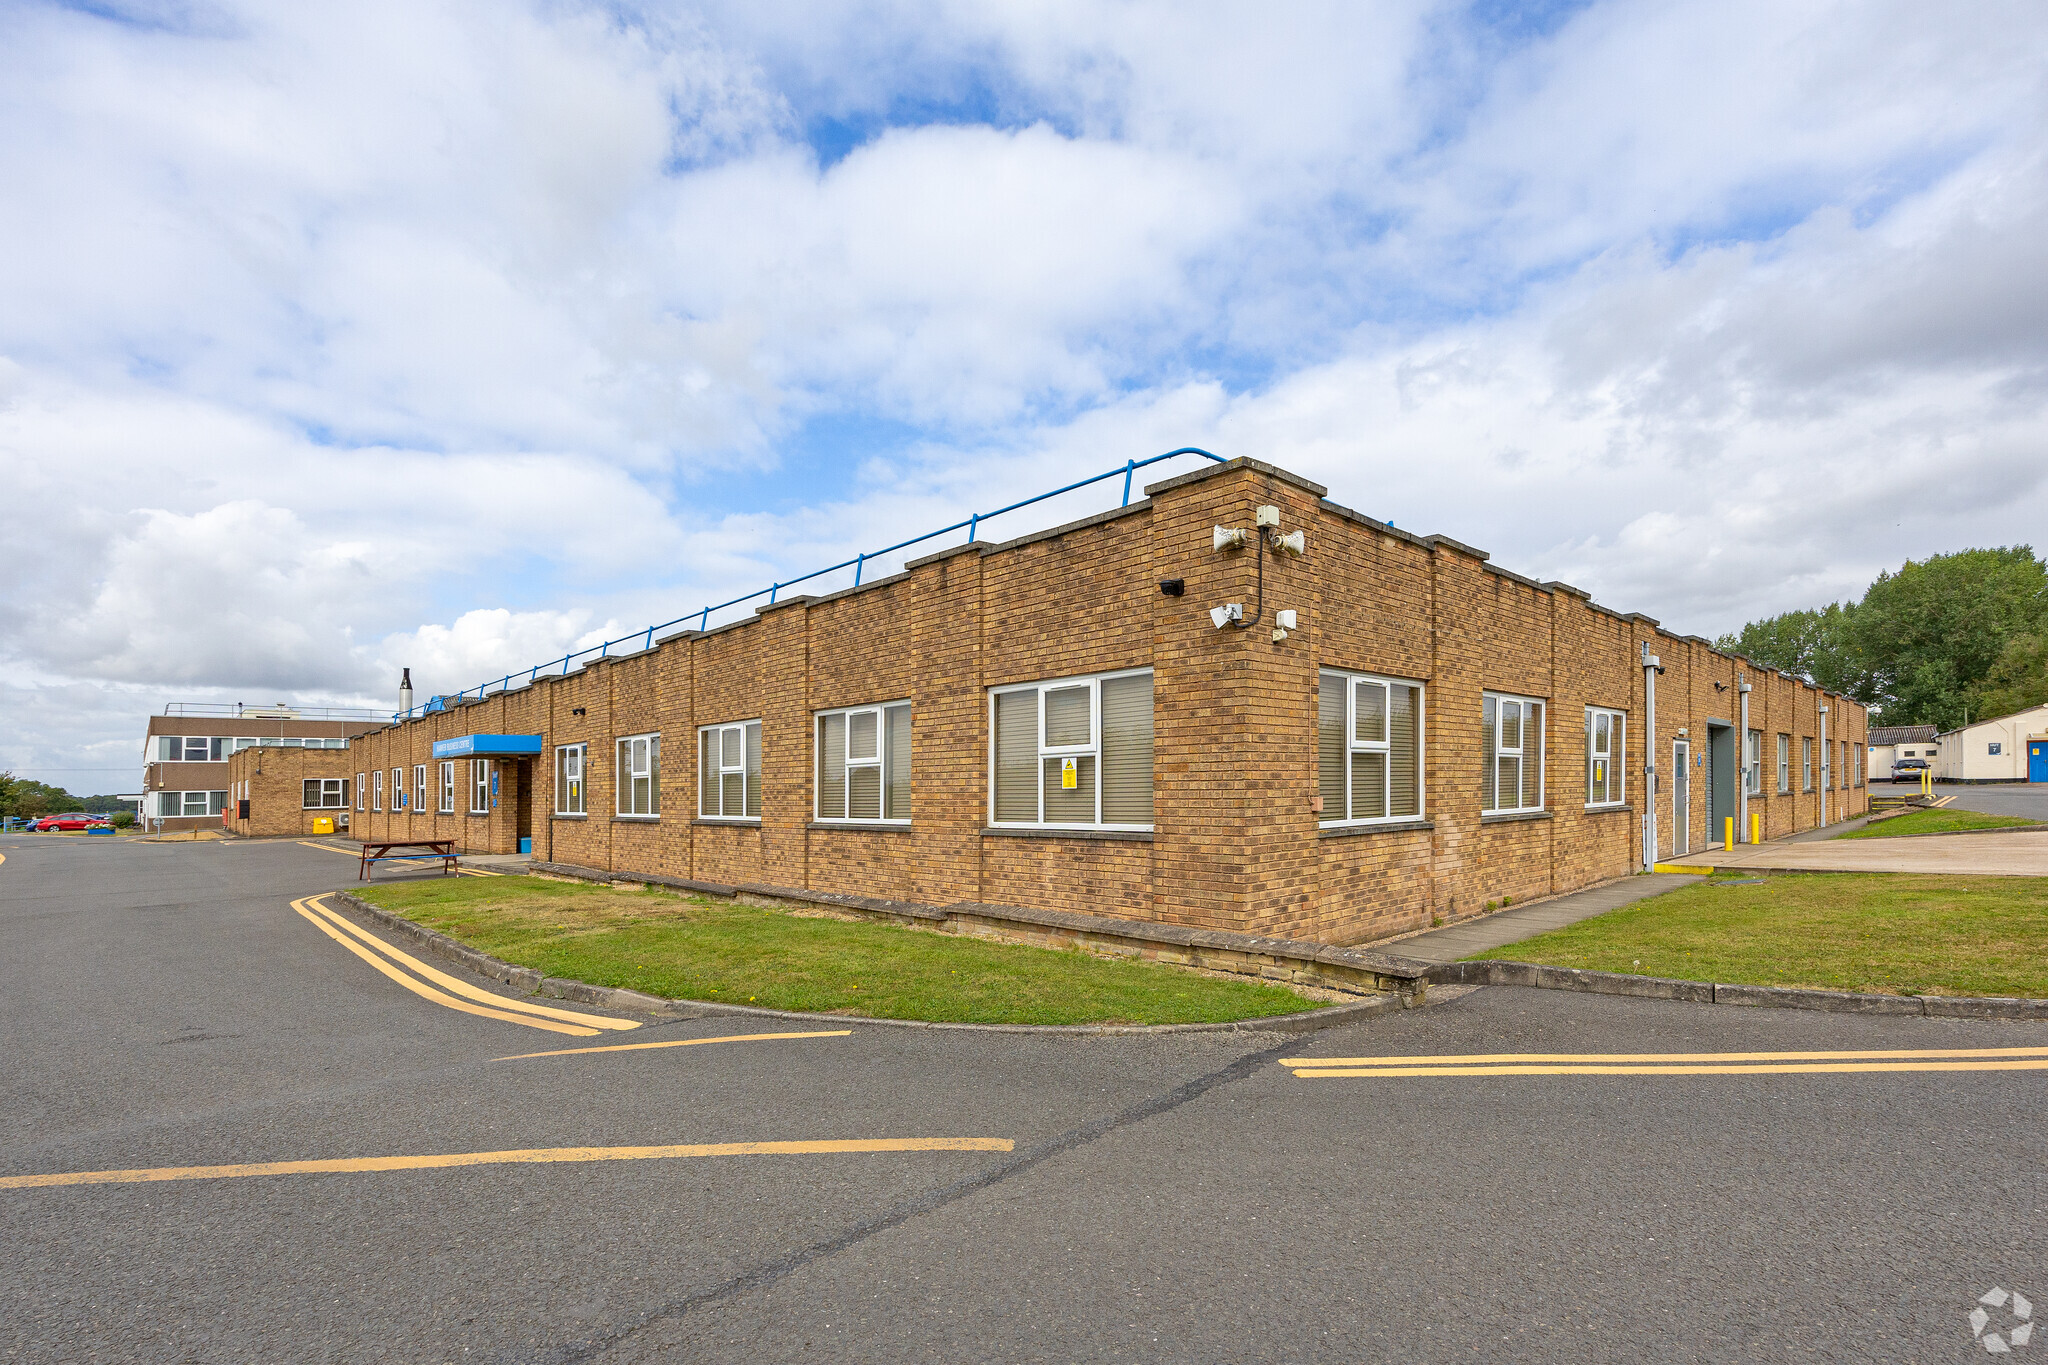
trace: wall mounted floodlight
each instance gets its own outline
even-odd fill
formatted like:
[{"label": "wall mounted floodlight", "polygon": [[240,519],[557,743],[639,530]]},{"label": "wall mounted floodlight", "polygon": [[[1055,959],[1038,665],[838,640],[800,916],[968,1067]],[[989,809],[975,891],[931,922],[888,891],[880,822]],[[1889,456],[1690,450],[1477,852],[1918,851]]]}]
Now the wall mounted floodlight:
[{"label": "wall mounted floodlight", "polygon": [[1270,533],[1271,542],[1274,549],[1287,552],[1297,557],[1302,556],[1305,552],[1305,531],[1299,530],[1283,535],[1276,530]]},{"label": "wall mounted floodlight", "polygon": [[1255,526],[1260,528],[1271,527],[1277,528],[1279,524],[1279,509],[1272,505],[1260,505],[1255,510]]},{"label": "wall mounted floodlight", "polygon": [[1215,525],[1213,529],[1213,550],[1220,551],[1230,548],[1241,548],[1245,543],[1246,532],[1241,528],[1229,528]]},{"label": "wall mounted floodlight", "polygon": [[1297,628],[1297,612],[1291,609],[1277,611],[1275,615],[1276,626],[1283,630],[1293,630]]},{"label": "wall mounted floodlight", "polygon": [[1229,603],[1211,609],[1209,614],[1213,624],[1218,630],[1232,623],[1242,621],[1243,611],[1241,603]]}]

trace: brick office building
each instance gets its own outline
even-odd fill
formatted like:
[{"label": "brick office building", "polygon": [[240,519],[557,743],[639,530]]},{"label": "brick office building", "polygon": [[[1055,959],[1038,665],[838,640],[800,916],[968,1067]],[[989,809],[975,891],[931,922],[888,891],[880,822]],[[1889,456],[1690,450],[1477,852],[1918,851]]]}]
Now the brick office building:
[{"label": "brick office building", "polygon": [[326,748],[259,746],[236,750],[228,761],[225,829],[243,837],[329,834],[349,831],[351,822],[352,771],[348,752]]},{"label": "brick office building", "polygon": [[377,713],[348,709],[201,703],[171,703],[160,714],[149,717],[146,727],[142,817],[148,827],[165,830],[220,829],[229,798],[229,760],[236,753],[256,746],[346,750],[349,737],[377,727]]},{"label": "brick office building", "polygon": [[[1137,504],[1007,542],[958,545],[854,590],[782,600],[733,625],[693,632],[358,736],[350,749],[358,837],[451,837],[473,851],[530,850],[545,862],[707,883],[779,886],[934,904],[1018,905],[1349,945],[1640,871],[1645,850],[1645,654],[1656,655],[1657,856],[1696,851],[1748,812],[1768,838],[1862,811],[1863,707],[1593,603],[1581,590],[1513,575],[1457,541],[1399,531],[1327,500],[1318,484],[1240,459],[1151,485]],[[1243,622],[1212,623],[1212,609],[1241,603]]]}]

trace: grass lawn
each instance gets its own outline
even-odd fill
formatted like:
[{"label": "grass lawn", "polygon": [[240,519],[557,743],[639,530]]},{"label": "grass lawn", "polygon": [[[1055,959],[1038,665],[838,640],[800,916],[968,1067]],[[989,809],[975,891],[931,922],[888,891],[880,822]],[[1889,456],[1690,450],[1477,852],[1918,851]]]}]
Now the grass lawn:
[{"label": "grass lawn", "polygon": [[1538,937],[1475,956],[1680,979],[1898,994],[1989,995],[2048,998],[2048,879],[1847,873],[1770,874],[1751,884],[1723,876],[1625,907]]},{"label": "grass lawn", "polygon": [[1859,839],[1970,830],[1985,830],[2041,823],[2028,818],[1990,814],[1951,808],[1915,810],[1905,815],[1893,817],[1835,837],[1839,839]]},{"label": "grass lawn", "polygon": [[1219,1022],[1304,1011],[1324,1004],[1282,987],[1220,979],[1168,966],[988,941],[885,924],[807,916],[672,894],[509,876],[497,878],[439,878],[378,886],[356,892],[363,898],[509,962],[592,984],[627,987],[659,996],[884,1018],[1030,1024]]}]

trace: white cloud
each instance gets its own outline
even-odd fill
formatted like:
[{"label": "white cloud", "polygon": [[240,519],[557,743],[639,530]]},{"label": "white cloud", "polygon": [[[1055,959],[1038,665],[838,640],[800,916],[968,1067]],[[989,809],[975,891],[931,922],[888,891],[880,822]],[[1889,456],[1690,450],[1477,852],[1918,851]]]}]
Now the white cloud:
[{"label": "white cloud", "polygon": [[[308,7],[239,1],[147,26],[51,6],[0,11],[0,524],[16,572],[0,603],[0,672],[14,688],[0,751],[61,764],[169,695],[389,701],[400,665],[427,691],[454,690],[1144,454],[1188,443],[1294,466],[1368,512],[1486,546],[1503,562],[1703,632],[1853,590],[1907,554],[2029,537],[2048,506],[2039,471],[2048,422],[2048,172],[2039,149],[2048,18],[2023,3],[1926,16],[1899,4],[1590,4],[1532,36],[1481,26],[1462,5],[1296,6],[1281,13],[1073,3],[658,7],[373,3]],[[1109,485],[991,527],[1009,535],[1115,499]],[[803,134],[832,125],[847,144],[821,160]]]}]

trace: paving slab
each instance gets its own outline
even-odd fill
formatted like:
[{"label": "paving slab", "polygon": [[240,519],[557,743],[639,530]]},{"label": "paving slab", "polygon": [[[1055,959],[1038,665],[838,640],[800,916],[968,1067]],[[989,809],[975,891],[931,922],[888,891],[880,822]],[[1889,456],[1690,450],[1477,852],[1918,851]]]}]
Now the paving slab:
[{"label": "paving slab", "polygon": [[1898,838],[1739,845],[1733,850],[1712,849],[1685,856],[1686,863],[1725,868],[2017,876],[2048,876],[2048,834],[2024,831],[2012,832],[1989,831],[1932,838]]},{"label": "paving slab", "polygon": [[1626,878],[1597,887],[1506,910],[1485,917],[1378,945],[1390,952],[1428,962],[1449,962],[1527,939],[1652,896],[1706,879],[1698,875],[1654,873]]}]

